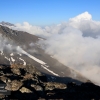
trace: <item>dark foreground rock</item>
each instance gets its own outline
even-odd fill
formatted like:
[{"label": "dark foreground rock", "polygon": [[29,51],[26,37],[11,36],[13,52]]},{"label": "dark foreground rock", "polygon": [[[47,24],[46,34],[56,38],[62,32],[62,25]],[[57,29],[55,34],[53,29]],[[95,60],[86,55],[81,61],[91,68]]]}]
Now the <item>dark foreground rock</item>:
[{"label": "dark foreground rock", "polygon": [[0,94],[0,100],[99,100],[100,98],[100,87],[95,85],[93,83],[89,82],[80,84],[82,85],[78,85],[74,82],[71,82],[66,84],[57,82],[48,81],[47,76],[37,70],[34,66],[28,65],[26,66],[14,64],[10,66],[0,66],[0,83],[6,84],[5,89],[6,90],[10,91],[10,95],[8,95]]}]

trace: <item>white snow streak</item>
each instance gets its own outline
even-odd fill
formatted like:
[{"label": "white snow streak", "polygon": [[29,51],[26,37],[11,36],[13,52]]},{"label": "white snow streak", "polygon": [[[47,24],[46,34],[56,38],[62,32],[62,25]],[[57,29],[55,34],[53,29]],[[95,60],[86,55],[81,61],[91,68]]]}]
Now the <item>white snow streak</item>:
[{"label": "white snow streak", "polygon": [[26,63],[22,58],[18,58],[24,62],[23,65],[26,65]]},{"label": "white snow streak", "polygon": [[60,76],[47,68],[48,67],[50,66],[46,65],[46,63],[39,59],[38,59],[35,57],[31,55],[18,46],[18,51],[19,49],[21,53],[26,55],[30,58],[34,60],[40,64],[42,65],[40,66],[49,72],[56,76]]},{"label": "white snow streak", "polygon": [[59,76],[59,75],[50,70],[43,65],[40,66],[54,75],[57,76]]},{"label": "white snow streak", "polygon": [[21,57],[23,55],[19,53],[18,53]]},{"label": "white snow streak", "polygon": [[15,60],[12,56],[11,58],[12,62],[15,62]]},{"label": "white snow streak", "polygon": [[3,55],[4,55],[3,51],[2,50],[0,54]]},{"label": "white snow streak", "polygon": [[37,39],[42,40],[43,40],[45,39],[39,38]]},{"label": "white snow streak", "polygon": [[51,56],[49,57],[53,58],[55,57]]},{"label": "white snow streak", "polygon": [[12,54],[11,52],[10,56],[14,56],[13,52]]},{"label": "white snow streak", "polygon": [[28,53],[22,49],[22,53],[26,55],[37,62],[41,64],[47,64],[41,60],[40,60],[33,56]]},{"label": "white snow streak", "polygon": [[10,58],[9,58],[5,56],[5,60],[6,58],[9,62],[10,60]]}]

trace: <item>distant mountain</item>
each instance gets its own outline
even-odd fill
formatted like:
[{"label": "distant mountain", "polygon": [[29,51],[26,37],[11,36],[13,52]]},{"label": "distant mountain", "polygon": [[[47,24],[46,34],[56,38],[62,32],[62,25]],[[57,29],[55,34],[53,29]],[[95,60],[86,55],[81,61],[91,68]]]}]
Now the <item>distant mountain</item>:
[{"label": "distant mountain", "polygon": [[[21,64],[25,65],[30,64],[34,66],[43,73],[46,73],[47,77],[48,75],[48,80],[57,81],[59,81],[63,83],[74,82],[78,83],[79,84],[83,82],[87,82],[88,80],[79,73],[75,71],[74,70],[69,68],[69,67],[64,65],[58,61],[50,55],[45,53],[45,52],[41,47],[41,45],[37,42],[41,39],[43,40],[42,38],[34,35],[32,35],[28,33],[23,31],[13,30],[7,27],[9,24],[10,26],[14,25],[7,22],[1,22],[0,29],[0,37],[2,40],[3,48],[0,53],[0,64],[3,65],[8,65],[18,63],[16,64]],[[58,78],[61,77],[62,77],[62,80]],[[2,49],[2,44],[1,47]],[[50,76],[51,75],[53,76]]]},{"label": "distant mountain", "polygon": [[16,26],[14,24],[7,22],[2,21],[1,23],[0,21],[0,25],[7,26]]}]

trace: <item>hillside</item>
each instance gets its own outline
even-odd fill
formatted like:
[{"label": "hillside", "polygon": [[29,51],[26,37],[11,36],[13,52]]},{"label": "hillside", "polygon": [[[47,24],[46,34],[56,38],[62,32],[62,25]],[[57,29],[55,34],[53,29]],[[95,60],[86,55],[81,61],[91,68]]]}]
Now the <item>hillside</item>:
[{"label": "hillside", "polygon": [[[39,45],[38,41],[43,38],[41,38],[37,36],[29,34],[29,33],[21,31],[13,30],[5,26],[0,25],[0,31],[1,37],[0,35],[1,41],[1,49],[0,60],[0,64],[4,64],[8,65],[15,64],[24,64],[22,65],[30,64],[34,66],[40,71],[43,73],[50,75],[58,76],[63,77],[63,80],[59,80],[61,82],[70,82],[74,81],[72,79],[81,81],[76,83],[87,82],[88,79],[87,79],[79,73],[74,70],[69,68],[69,67],[64,65],[50,55],[46,53],[44,49],[42,49],[40,43]],[[67,81],[66,79],[65,81],[64,77],[68,77]],[[58,81],[56,79],[52,79],[54,80]]]}]

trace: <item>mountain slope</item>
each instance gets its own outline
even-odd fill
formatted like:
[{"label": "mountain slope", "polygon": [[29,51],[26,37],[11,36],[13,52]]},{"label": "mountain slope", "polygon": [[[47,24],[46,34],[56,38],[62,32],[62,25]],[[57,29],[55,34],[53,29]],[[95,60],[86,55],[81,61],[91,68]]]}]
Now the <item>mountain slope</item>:
[{"label": "mountain slope", "polygon": [[[87,79],[80,74],[66,66],[62,64],[54,58],[51,58],[53,57],[49,55],[45,53],[45,52],[40,46],[38,43],[39,40],[42,39],[42,38],[32,35],[26,32],[21,31],[13,30],[7,27],[0,25],[0,31],[1,37],[4,37],[2,38],[7,39],[7,42],[10,42],[6,45],[10,44],[12,47],[13,48],[14,46],[14,50],[11,50],[11,52],[7,49],[4,48],[2,52],[1,50],[1,53],[0,60],[1,58],[0,63],[3,64],[5,63],[2,62],[6,62],[5,64],[8,64],[8,65],[14,63],[20,63],[26,65],[26,64],[30,64],[36,66],[38,70],[39,69],[42,72],[48,74],[48,80],[57,81],[66,82],[70,82],[74,80],[79,80],[76,82],[85,82],[89,79]],[[61,80],[60,81],[58,77],[67,77],[67,80],[64,79],[64,78]],[[55,76],[53,77],[49,76],[51,75]],[[17,52],[14,52],[15,51]],[[56,76],[56,79],[55,77]]]}]

